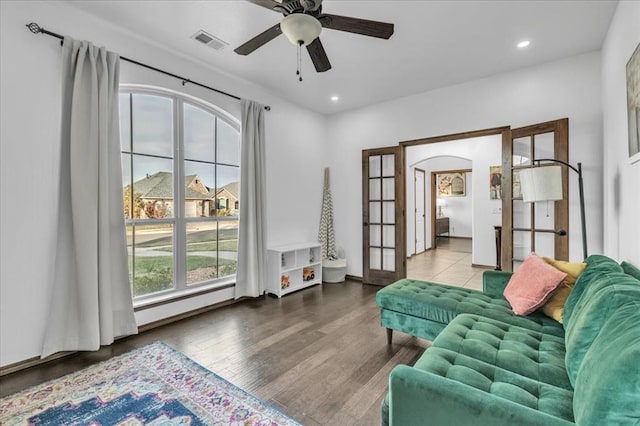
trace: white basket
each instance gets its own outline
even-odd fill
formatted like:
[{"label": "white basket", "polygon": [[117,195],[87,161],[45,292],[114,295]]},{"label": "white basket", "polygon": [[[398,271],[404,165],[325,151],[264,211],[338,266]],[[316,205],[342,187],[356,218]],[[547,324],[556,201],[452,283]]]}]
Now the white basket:
[{"label": "white basket", "polygon": [[330,283],[337,283],[345,281],[345,279],[347,268],[347,260],[344,258],[333,260],[323,259],[322,264],[322,278],[323,282]]}]

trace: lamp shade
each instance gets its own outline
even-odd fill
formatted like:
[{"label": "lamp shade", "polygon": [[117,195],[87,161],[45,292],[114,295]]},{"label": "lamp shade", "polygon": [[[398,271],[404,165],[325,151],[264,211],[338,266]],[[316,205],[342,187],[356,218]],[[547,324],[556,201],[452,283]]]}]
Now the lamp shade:
[{"label": "lamp shade", "polygon": [[522,196],[524,202],[552,201],[563,199],[561,166],[544,166],[538,167],[522,169],[519,172]]},{"label": "lamp shade", "polygon": [[292,44],[297,45],[302,44],[306,46],[315,40],[320,34],[322,27],[319,21],[313,16],[300,13],[295,13],[287,16],[280,22],[280,28],[285,35]]},{"label": "lamp shade", "polygon": [[436,201],[436,205],[440,207],[442,207],[446,206],[446,202],[444,198],[437,198]]}]

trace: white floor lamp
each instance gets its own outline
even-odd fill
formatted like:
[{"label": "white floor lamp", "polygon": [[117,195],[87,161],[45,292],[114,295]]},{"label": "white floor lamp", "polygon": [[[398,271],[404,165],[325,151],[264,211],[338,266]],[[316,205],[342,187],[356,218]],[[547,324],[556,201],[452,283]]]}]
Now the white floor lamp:
[{"label": "white floor lamp", "polygon": [[[561,166],[548,166],[540,167],[541,162],[554,163],[558,163],[563,165],[574,171],[578,174],[581,220],[583,253],[585,260],[587,257],[587,244],[585,214],[584,199],[583,180],[581,163],[577,162],[577,168],[562,160],[550,159],[537,159],[532,161],[539,166],[520,170],[519,174],[521,185],[521,190],[524,202],[554,201],[563,199],[562,188],[562,183]],[[561,235],[562,230],[556,233]]]}]

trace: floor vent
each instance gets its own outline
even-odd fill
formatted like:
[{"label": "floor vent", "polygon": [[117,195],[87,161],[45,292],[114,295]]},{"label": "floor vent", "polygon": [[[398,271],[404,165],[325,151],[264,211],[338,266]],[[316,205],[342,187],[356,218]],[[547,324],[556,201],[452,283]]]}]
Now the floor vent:
[{"label": "floor vent", "polygon": [[215,50],[219,51],[223,49],[230,44],[208,33],[203,30],[200,30],[194,34],[192,38],[214,49]]}]

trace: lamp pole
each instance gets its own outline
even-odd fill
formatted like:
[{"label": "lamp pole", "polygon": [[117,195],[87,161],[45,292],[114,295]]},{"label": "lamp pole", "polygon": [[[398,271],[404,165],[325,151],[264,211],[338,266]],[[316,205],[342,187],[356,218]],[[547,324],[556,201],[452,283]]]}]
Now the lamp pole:
[{"label": "lamp pole", "polygon": [[578,174],[580,205],[581,221],[583,254],[585,260],[588,255],[587,245],[586,228],[585,210],[584,197],[583,180],[582,169],[581,161],[577,163],[577,168],[566,162],[561,160],[553,159],[537,159],[532,161],[539,166],[541,162],[546,162],[559,163],[564,165],[574,171]]}]

